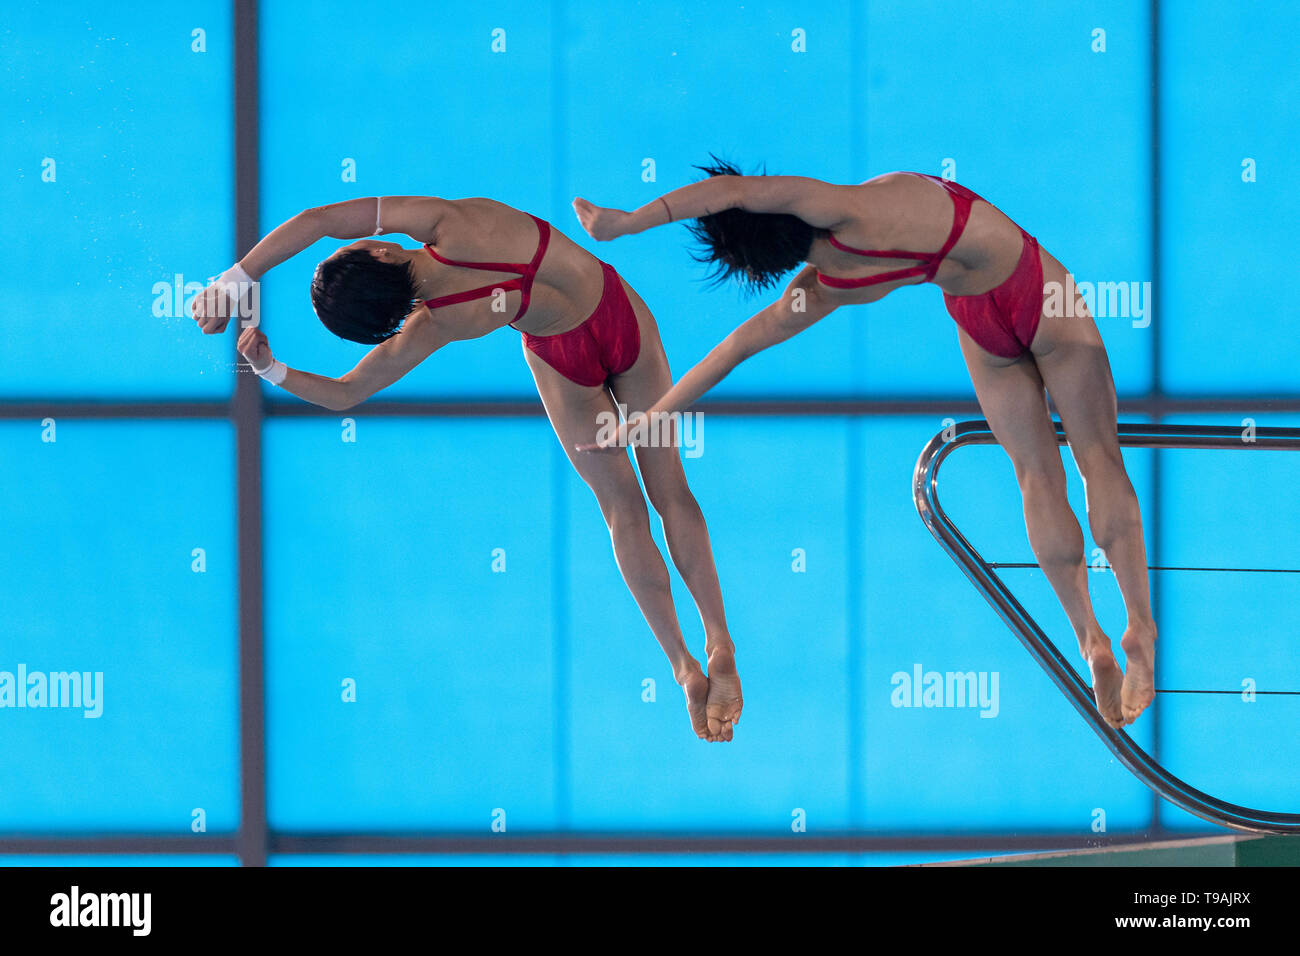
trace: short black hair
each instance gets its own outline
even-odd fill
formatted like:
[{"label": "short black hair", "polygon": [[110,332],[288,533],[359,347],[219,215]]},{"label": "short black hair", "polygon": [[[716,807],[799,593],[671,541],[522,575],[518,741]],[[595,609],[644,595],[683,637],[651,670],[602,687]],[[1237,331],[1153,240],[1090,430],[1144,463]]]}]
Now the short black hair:
[{"label": "short black hair", "polygon": [[341,338],[364,344],[379,344],[397,333],[404,319],[418,304],[409,263],[386,262],[377,258],[367,249],[353,249],[322,261],[318,266],[311,284],[311,300],[317,315],[326,328]]},{"label": "short black hair", "polygon": [[[710,265],[712,284],[719,285],[734,278],[752,294],[775,286],[782,277],[806,260],[814,239],[826,233],[793,215],[776,213],[759,213],[733,208],[697,218],[686,225],[699,245],[692,254],[696,261]],[[735,165],[710,154],[711,163],[695,167],[710,176],[738,176],[744,174]],[[757,175],[767,175],[765,169]]]}]

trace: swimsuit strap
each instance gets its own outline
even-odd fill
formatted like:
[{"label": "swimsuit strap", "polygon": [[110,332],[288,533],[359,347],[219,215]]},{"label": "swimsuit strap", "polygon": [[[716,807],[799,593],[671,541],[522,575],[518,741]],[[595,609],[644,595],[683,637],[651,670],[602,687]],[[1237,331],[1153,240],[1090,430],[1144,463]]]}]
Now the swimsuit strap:
[{"label": "swimsuit strap", "polygon": [[975,194],[955,183],[940,177],[925,175],[924,177],[939,184],[949,193],[954,206],[952,226],[947,240],[940,250],[934,254],[927,276],[927,281],[933,279],[941,263],[958,241],[970,216]]},{"label": "swimsuit strap", "polygon": [[836,288],[848,289],[865,287],[917,275],[927,275],[929,268],[925,263],[913,266],[865,277],[840,277],[817,273],[818,280],[823,284]]},{"label": "swimsuit strap", "polygon": [[434,309],[480,298],[493,294],[497,290],[512,291],[517,289],[521,291],[520,307],[512,325],[524,315],[529,305],[532,284],[549,244],[550,228],[548,223],[530,214],[538,229],[539,238],[537,248],[529,263],[470,262],[449,259],[441,255],[428,243],[423,247],[437,260],[447,265],[486,271],[511,272],[519,273],[518,277],[480,287],[425,300],[426,307]]},{"label": "swimsuit strap", "polygon": [[827,239],[833,247],[852,254],[868,257],[893,258],[907,258],[920,260],[916,265],[868,277],[848,278],[829,276],[817,273],[820,282],[836,288],[858,288],[922,274],[927,282],[932,280],[943,260],[959,239],[969,218],[974,194],[962,187],[945,179],[927,174],[909,173],[932,181],[942,186],[949,194],[954,206],[953,220],[949,235],[943,246],[937,252],[916,252],[897,250],[862,250],[843,243],[830,234]]},{"label": "swimsuit strap", "polygon": [[832,235],[828,235],[828,240],[832,246],[846,252],[862,256],[893,258],[927,259],[930,254],[926,253],[895,250],[865,250],[856,248],[841,242]]}]

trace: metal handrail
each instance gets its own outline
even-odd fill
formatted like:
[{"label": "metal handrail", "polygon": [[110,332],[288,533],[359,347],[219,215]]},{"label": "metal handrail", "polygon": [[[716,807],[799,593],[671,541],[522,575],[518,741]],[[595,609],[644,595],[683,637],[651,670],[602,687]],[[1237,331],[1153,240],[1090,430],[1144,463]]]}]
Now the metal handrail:
[{"label": "metal handrail", "polygon": [[[1109,726],[1100,715],[1089,688],[987,562],[958,529],[940,505],[937,492],[939,466],[954,450],[970,444],[997,444],[987,421],[962,422],[937,434],[921,452],[914,473],[914,500],[922,521],[1066,697],[1122,764],[1152,790],[1186,811],[1214,823],[1251,832],[1300,833],[1300,814],[1258,810],[1222,801],[1187,784],[1170,773],[1123,732]],[[1234,426],[1119,424],[1118,431],[1121,446],[1209,449],[1273,449],[1300,451],[1300,428],[1256,427],[1249,441],[1243,438],[1243,428]],[[1055,423],[1058,445],[1067,443],[1062,425]]]}]

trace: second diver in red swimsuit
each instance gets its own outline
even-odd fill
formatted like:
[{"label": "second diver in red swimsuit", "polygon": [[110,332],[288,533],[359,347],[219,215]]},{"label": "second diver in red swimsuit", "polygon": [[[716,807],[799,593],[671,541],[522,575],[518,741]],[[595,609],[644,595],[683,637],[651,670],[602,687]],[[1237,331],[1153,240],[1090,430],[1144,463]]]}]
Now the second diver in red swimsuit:
[{"label": "second diver in red swimsuit", "polygon": [[[648,414],[686,410],[745,359],[800,332],[843,305],[870,303],[905,285],[934,283],[943,291],[981,407],[996,437],[1011,459],[1022,496],[1029,542],[1069,619],[1091,672],[1096,706],[1110,725],[1118,727],[1134,722],[1154,698],[1154,625],[1149,596],[1148,567],[1139,505],[1124,466],[1117,437],[1115,392],[1106,349],[1082,299],[1070,310],[1044,310],[1044,282],[1067,288],[1066,269],[1003,213],[969,189],[934,176],[898,171],[853,186],[794,176],[743,176],[735,166],[715,161],[704,180],[673,191],[632,212],[596,206],[581,198],[573,204],[583,227],[598,241],[685,219],[721,278],[735,278],[755,289],[768,289],[787,273],[802,266],[779,299],[739,326],[657,401]],[[1043,389],[1055,401],[1087,493],[1087,515],[1094,538],[1109,559],[1125,603],[1129,623],[1121,641],[1128,665],[1122,673],[1090,602],[1082,530],[1067,500],[1065,474]],[[627,430],[584,449],[596,451],[626,442]]]}]

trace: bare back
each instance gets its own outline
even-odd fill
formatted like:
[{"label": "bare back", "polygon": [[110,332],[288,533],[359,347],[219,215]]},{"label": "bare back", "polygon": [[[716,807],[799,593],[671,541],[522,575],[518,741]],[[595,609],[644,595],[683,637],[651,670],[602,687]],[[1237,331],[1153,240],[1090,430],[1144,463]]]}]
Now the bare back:
[{"label": "bare back", "polygon": [[[533,335],[554,335],[577,327],[594,309],[601,299],[603,282],[599,261],[551,225],[549,244],[533,282],[529,309],[514,327]],[[446,214],[441,217],[430,244],[445,258],[473,262],[526,263],[536,254],[539,239],[537,227],[529,215],[504,203],[481,197],[448,201]],[[490,283],[497,276],[504,282],[515,277],[515,273],[474,270],[455,266],[445,266],[447,291]],[[520,292],[508,292],[508,313],[512,315],[518,311]]]},{"label": "bare back", "polygon": [[[945,244],[953,224],[954,204],[946,191],[927,179],[905,173],[888,173],[848,189],[849,217],[834,233],[838,242],[861,249],[937,251]],[[1019,258],[1022,238],[1020,228],[997,208],[982,199],[972,204],[970,216],[958,241],[940,265],[933,282],[952,295],[977,295],[996,287],[1012,273]],[[808,261],[824,273],[862,278],[898,269],[900,259],[857,255],[837,249],[826,239],[815,240]],[[876,301],[900,286],[918,284],[920,276],[849,290],[829,290],[840,305]]]}]

